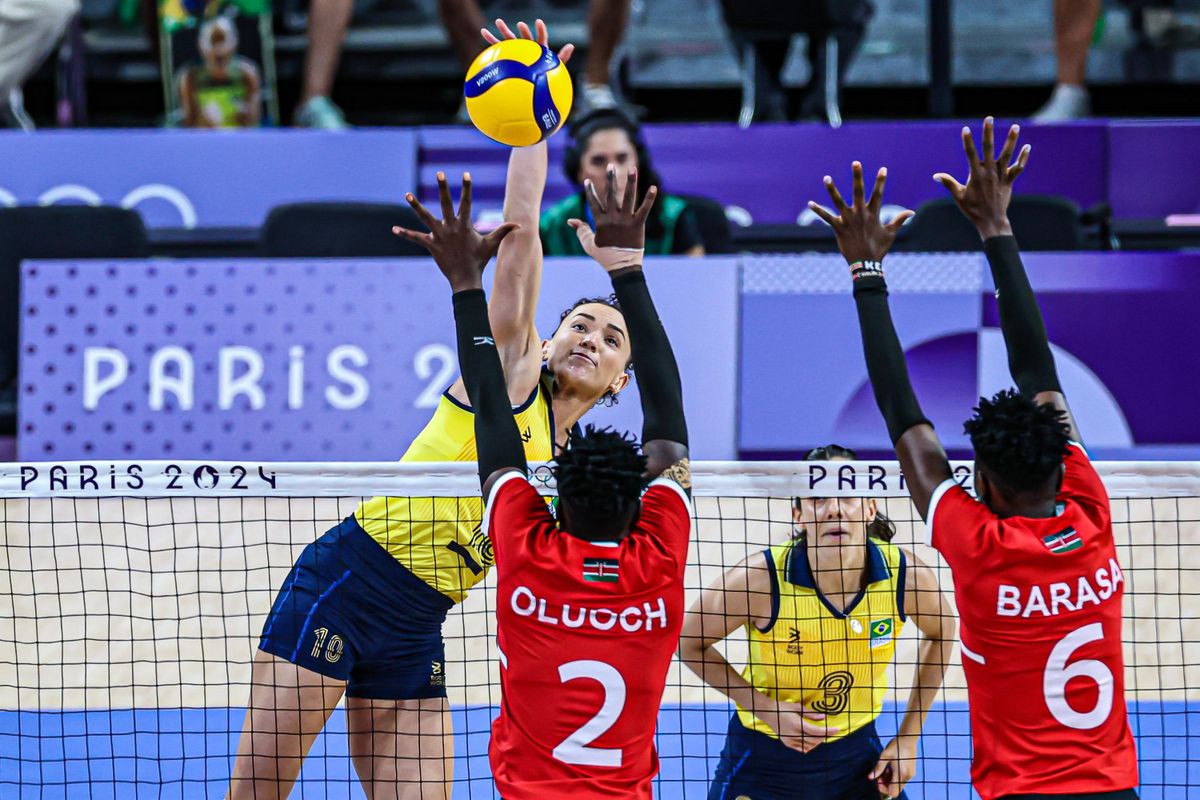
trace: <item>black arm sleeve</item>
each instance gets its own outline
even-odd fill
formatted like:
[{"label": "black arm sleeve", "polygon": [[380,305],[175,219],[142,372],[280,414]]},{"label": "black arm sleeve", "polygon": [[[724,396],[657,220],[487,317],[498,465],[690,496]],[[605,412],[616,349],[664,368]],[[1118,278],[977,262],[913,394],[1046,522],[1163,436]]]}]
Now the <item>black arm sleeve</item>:
[{"label": "black arm sleeve", "polygon": [[1032,397],[1040,392],[1051,391],[1062,392],[1043,320],[1034,294],[1023,266],[1015,236],[997,236],[985,240],[984,247],[997,293],[1001,328],[1006,345],[1011,375],[1022,394]]},{"label": "black arm sleeve", "polygon": [[652,300],[642,270],[635,269],[612,278],[613,287],[628,327],[644,419],[642,441],[665,440],[688,445],[687,430],[683,407],[681,378],[670,343]]},{"label": "black arm sleeve", "polygon": [[905,357],[890,312],[886,282],[881,276],[866,276],[855,281],[853,293],[856,303],[867,369],[877,403],[884,417],[891,440],[895,444],[906,431],[919,424],[930,424],[923,414],[911,385]]},{"label": "black arm sleeve", "polygon": [[527,473],[527,464],[520,434],[513,415],[499,355],[496,349],[488,315],[488,308],[483,289],[455,292],[453,299],[460,369],[473,411],[479,473],[481,484],[496,470],[512,466]]}]

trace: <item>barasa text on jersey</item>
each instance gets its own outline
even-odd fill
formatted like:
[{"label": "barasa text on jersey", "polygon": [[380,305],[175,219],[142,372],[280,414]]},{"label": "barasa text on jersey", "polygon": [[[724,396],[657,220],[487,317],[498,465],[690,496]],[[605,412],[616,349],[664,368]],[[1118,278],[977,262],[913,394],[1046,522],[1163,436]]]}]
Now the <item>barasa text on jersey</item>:
[{"label": "barasa text on jersey", "polygon": [[621,609],[572,607],[569,603],[557,607],[548,604],[546,598],[538,598],[527,586],[517,586],[511,596],[511,608],[520,616],[531,617],[546,625],[562,625],[568,628],[582,628],[585,624],[599,631],[607,631],[618,625],[626,632],[633,632],[654,630],[656,620],[658,629],[666,629],[668,622],[665,600],[660,595],[654,603],[646,602]]},{"label": "barasa text on jersey", "polygon": [[1045,587],[1037,585],[1022,587],[1005,584],[998,585],[997,616],[1013,617],[1018,616],[1028,618],[1035,614],[1043,616],[1053,616],[1082,609],[1087,603],[1099,605],[1113,596],[1117,588],[1124,580],[1123,574],[1115,559],[1110,558],[1107,567],[1103,566],[1096,570],[1092,579],[1087,575],[1080,575],[1074,582],[1068,581],[1050,583]]}]

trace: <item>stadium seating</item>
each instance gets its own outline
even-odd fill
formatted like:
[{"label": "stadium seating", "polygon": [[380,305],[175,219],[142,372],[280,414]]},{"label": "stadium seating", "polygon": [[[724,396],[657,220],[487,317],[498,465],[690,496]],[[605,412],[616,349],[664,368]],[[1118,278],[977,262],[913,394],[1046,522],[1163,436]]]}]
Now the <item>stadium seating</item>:
[{"label": "stadium seating", "polygon": [[261,230],[260,253],[265,257],[395,257],[428,255],[424,249],[392,233],[391,228],[396,225],[412,229],[427,230],[409,206],[368,203],[315,203],[289,204],[273,208]]}]

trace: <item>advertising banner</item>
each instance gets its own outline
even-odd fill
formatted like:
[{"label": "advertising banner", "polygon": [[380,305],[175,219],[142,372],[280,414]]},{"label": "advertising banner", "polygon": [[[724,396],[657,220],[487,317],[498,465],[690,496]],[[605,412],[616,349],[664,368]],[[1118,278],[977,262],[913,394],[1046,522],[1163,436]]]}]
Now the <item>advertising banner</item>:
[{"label": "advertising banner", "polygon": [[[1171,402],[1200,393],[1200,372],[1182,365],[1194,328],[1192,308],[1200,301],[1200,255],[1141,253],[1026,254],[1024,258],[1044,316],[1062,384],[1089,449],[1099,458],[1191,458],[1200,452],[1200,414],[1192,404]],[[795,455],[831,441],[877,454],[892,449],[867,376],[851,288],[841,256],[815,255],[791,259],[750,258],[744,262],[741,356],[740,447],[744,454]],[[970,445],[961,428],[979,397],[1012,386],[993,288],[984,256],[973,254],[896,254],[887,259],[892,311],[918,398],[946,446],[962,454]]]},{"label": "advertising banner", "polygon": [[138,210],[149,227],[254,227],[261,225],[270,209],[280,203],[322,200],[399,202],[415,183],[415,133],[408,130],[356,130],[352,134],[294,130],[216,131],[92,130],[39,132],[37,136],[0,132],[0,205],[61,203],[122,206]]},{"label": "advertising banner", "polygon": [[[399,459],[459,373],[449,287],[430,259],[340,261],[222,261],[25,262],[24,272],[19,450],[22,459],[167,458],[362,461]],[[735,259],[653,259],[646,270],[684,375],[693,457],[712,459],[735,458],[738,280]],[[604,272],[587,258],[546,262],[537,319],[538,330],[548,337],[556,329],[560,313],[582,297],[607,296],[612,288]],[[640,434],[641,422],[635,377],[614,408],[595,408],[585,419]]]}]

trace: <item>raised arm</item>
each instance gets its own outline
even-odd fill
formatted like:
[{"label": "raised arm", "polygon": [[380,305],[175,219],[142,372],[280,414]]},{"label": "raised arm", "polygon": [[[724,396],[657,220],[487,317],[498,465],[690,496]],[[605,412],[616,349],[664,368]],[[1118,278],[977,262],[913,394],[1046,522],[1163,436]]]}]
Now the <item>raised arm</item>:
[{"label": "raised arm", "polygon": [[968,180],[964,186],[946,173],[938,173],[933,177],[945,186],[960,209],[979,231],[997,292],[1001,328],[1006,345],[1010,372],[1020,392],[1040,403],[1048,403],[1065,413],[1072,440],[1081,441],[1078,429],[1062,392],[1043,320],[1023,265],[1007,212],[1016,178],[1025,170],[1031,150],[1029,145],[1024,146],[1014,162],[1020,126],[1011,126],[999,157],[994,156],[994,119],[989,117],[984,120],[982,136],[982,157],[977,153],[969,128],[963,127],[962,136],[969,167]]},{"label": "raised arm", "polygon": [[648,475],[670,477],[690,493],[691,481],[688,453],[688,438],[682,398],[681,378],[672,348],[649,292],[642,268],[644,255],[645,223],[657,195],[657,187],[650,187],[640,208],[636,205],[637,177],[636,169],[629,172],[622,201],[616,198],[615,166],[609,164],[603,202],[591,181],[585,182],[585,190],[597,228],[594,233],[581,219],[569,220],[586,252],[608,272],[623,315],[628,326],[643,415],[643,450],[648,459]]},{"label": "raised arm", "polygon": [[428,234],[396,227],[394,232],[427,248],[451,286],[460,366],[463,381],[473,409],[480,479],[485,498],[496,479],[505,472],[514,470],[527,471],[527,465],[520,434],[513,416],[503,371],[488,316],[488,307],[482,287],[482,276],[488,262],[496,253],[503,239],[515,230],[515,224],[508,221],[486,236],[479,235],[471,223],[471,183],[469,174],[464,174],[459,210],[455,213],[445,174],[437,174],[443,220],[436,220],[410,192],[407,199],[429,230]]},{"label": "raised arm", "polygon": [[[517,224],[519,228],[505,238],[498,251],[489,304],[489,317],[497,349],[504,369],[511,403],[518,404],[526,400],[540,381],[542,358],[535,318],[542,274],[543,256],[538,229],[542,201],[547,175],[547,145],[543,142],[532,146],[513,148],[510,153],[506,178],[503,212],[505,222]],[[504,39],[524,38],[534,39],[544,46],[549,42],[546,24],[539,18],[533,31],[522,21],[515,32],[502,20],[496,20],[498,30]],[[466,389],[459,381],[451,389],[451,395],[460,400],[466,400]],[[569,43],[557,54],[564,64],[570,59],[575,47]],[[488,43],[496,43],[500,39],[485,29],[480,32]]]},{"label": "raised arm", "polygon": [[866,201],[862,165],[853,162],[853,204],[847,206],[829,175],[824,180],[837,214],[810,201],[809,206],[834,229],[840,250],[849,264],[868,373],[877,403],[883,415],[917,510],[924,519],[934,490],[951,475],[950,465],[935,431],[923,414],[912,388],[904,355],[891,316],[882,262],[904,221],[912,215],[911,211],[903,212],[885,226],[879,218],[887,171],[883,168],[879,170],[870,200]]}]

